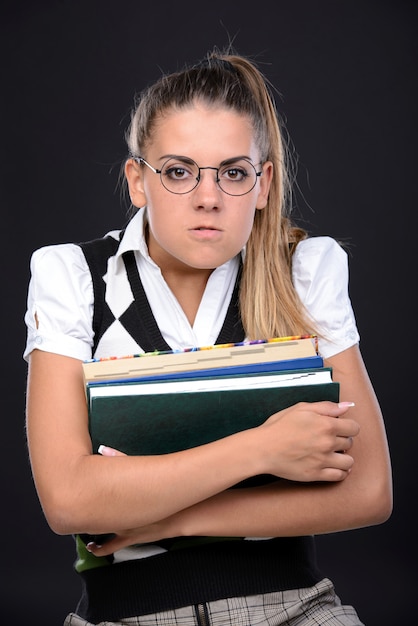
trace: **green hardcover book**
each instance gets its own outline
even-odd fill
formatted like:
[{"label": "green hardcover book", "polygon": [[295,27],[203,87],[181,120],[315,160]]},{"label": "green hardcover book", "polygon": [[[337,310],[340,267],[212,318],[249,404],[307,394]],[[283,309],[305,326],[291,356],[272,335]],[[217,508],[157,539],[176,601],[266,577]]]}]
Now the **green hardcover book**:
[{"label": "green hardcover book", "polygon": [[110,446],[130,455],[164,454],[198,446],[262,424],[270,415],[301,401],[311,402],[326,400],[339,402],[339,383],[332,381],[332,368],[317,368],[307,370],[240,376],[224,376],[205,379],[168,380],[164,382],[117,382],[88,384],[86,388],[89,416],[89,428],[95,453],[100,444]]}]

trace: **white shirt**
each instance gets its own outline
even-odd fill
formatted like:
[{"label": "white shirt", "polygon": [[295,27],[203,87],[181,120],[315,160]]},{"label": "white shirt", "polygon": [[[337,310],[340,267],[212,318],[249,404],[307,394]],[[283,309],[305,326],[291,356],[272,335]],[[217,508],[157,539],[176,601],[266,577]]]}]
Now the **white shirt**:
[{"label": "white shirt", "polygon": [[[27,327],[27,341],[24,358],[35,348],[84,360],[91,358],[91,348],[93,344],[92,316],[93,312],[93,291],[91,275],[82,250],[78,245],[68,243],[48,246],[36,250],[31,257],[31,276],[25,320]],[[238,258],[233,259],[213,271],[209,279],[193,326],[191,326],[177,300],[165,281],[159,268],[149,256],[144,236],[143,223],[143,208],[129,222],[117,254],[109,260],[106,279],[108,296],[112,300],[114,314],[116,305],[123,313],[132,297],[121,255],[127,250],[134,250],[141,279],[154,316],[164,338],[173,349],[195,346],[205,346],[214,344],[220,331],[234,286],[238,269]],[[357,343],[359,338],[348,290],[348,256],[335,240],[329,237],[313,237],[300,242],[294,252],[292,275],[296,291],[313,319],[326,338],[319,340],[319,352],[325,359]],[[123,341],[118,335],[117,350],[111,332],[95,356],[124,356],[138,351],[138,347],[126,332]],[[119,231],[111,231],[110,235],[117,239]],[[116,326],[113,330],[115,341],[118,330]]]}]

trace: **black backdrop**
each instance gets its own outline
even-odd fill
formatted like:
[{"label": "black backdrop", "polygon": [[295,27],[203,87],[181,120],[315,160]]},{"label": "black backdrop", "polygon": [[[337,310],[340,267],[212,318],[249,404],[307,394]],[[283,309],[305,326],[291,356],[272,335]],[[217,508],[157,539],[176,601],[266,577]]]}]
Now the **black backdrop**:
[{"label": "black backdrop", "polygon": [[57,537],[48,529],[33,489],[24,437],[25,365],[21,357],[25,340],[24,315],[30,253],[43,244],[91,238],[123,224],[125,215],[117,186],[119,164],[125,154],[124,135],[134,94],[164,71],[178,69],[185,61],[196,60],[215,44],[221,47],[231,38],[239,52],[254,56],[280,93],[278,103],[300,161],[295,213],[314,234],[328,234],[350,243],[351,295],[362,339],[362,350],[384,412],[393,460],[396,506],[390,521],[382,526],[318,538],[319,561],[346,603],[354,603],[367,626],[395,626],[413,623],[416,574],[416,544],[413,506],[416,499],[414,468],[418,418],[413,389],[414,369],[407,371],[416,350],[416,264],[414,256],[416,196],[416,119],[417,3],[412,1],[305,0],[226,3],[52,0],[27,2],[3,2],[1,13],[1,181],[3,301],[1,308],[3,337],[1,479],[1,553],[3,580],[1,584],[0,622],[22,626],[30,621],[45,626],[58,626],[79,597],[79,582],[72,570],[74,555],[71,537]]}]

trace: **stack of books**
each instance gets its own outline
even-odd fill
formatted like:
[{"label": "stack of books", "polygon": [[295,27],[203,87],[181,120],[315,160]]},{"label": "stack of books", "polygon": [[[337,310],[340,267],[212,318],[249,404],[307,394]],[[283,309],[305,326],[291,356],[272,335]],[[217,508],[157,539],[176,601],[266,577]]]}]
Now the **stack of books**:
[{"label": "stack of books", "polygon": [[90,360],[83,363],[89,418],[89,426],[94,452],[103,444],[132,455],[164,454],[202,445],[242,430],[259,426],[271,415],[300,401],[310,402],[326,400],[337,402],[339,398],[339,383],[332,381],[332,369],[325,366],[317,350],[317,338],[314,334],[195,348],[179,351],[149,353],[120,357]]}]

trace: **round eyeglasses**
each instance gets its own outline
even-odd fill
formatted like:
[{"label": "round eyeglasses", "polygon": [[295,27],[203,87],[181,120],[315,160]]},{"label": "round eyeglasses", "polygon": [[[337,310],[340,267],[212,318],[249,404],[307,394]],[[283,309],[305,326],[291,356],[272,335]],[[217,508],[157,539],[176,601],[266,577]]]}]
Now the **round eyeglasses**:
[{"label": "round eyeglasses", "polygon": [[262,175],[262,171],[257,171],[254,165],[247,158],[232,159],[225,161],[218,167],[199,167],[195,161],[187,157],[170,157],[159,170],[151,166],[143,157],[132,157],[137,163],[145,165],[155,173],[160,175],[161,184],[170,192],[176,194],[187,194],[197,187],[201,179],[201,170],[212,170],[216,172],[216,177],[215,181],[223,192],[232,196],[240,196],[248,194],[255,186],[258,178]]}]

